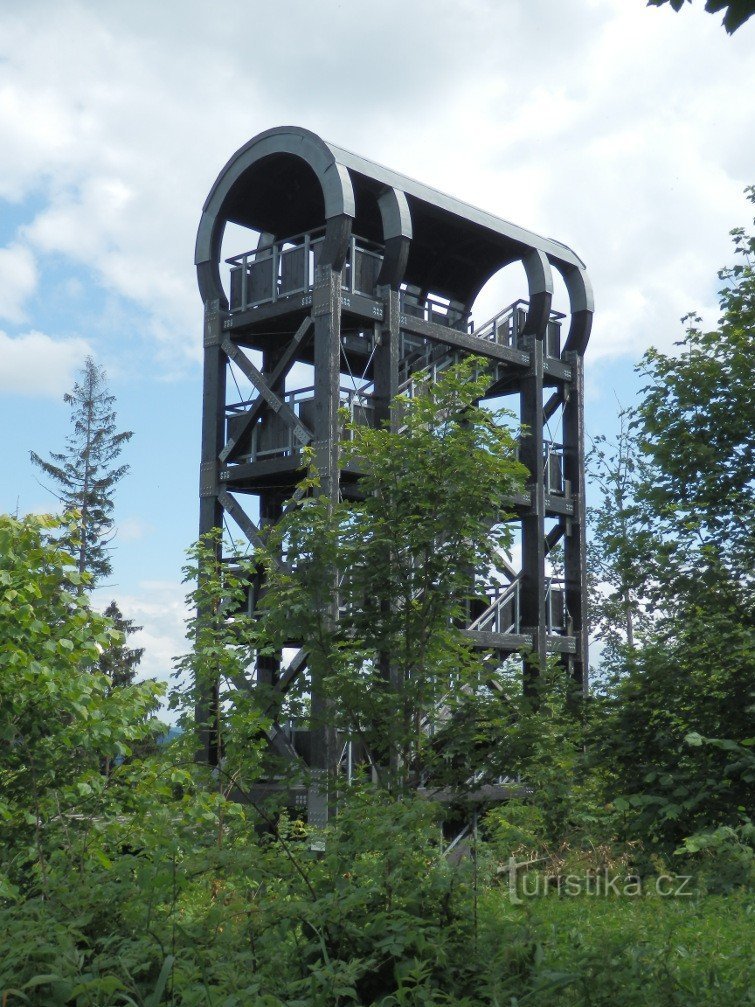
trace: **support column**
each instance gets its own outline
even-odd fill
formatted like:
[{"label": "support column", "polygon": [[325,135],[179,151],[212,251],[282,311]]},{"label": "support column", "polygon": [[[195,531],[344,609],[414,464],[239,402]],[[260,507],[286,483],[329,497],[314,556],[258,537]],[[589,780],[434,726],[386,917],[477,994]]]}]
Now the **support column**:
[{"label": "support column", "polygon": [[[281,515],[283,501],[279,491],[268,490],[260,493],[259,500],[260,528],[276,524]],[[279,677],[281,660],[280,654],[274,655],[258,655],[256,663],[256,679],[258,684],[273,685]],[[262,369],[265,379],[269,381],[270,388],[279,398],[283,399],[285,394],[285,373],[278,374],[274,381],[270,377],[275,374],[277,363],[281,353],[265,350],[263,354],[263,364]]]},{"label": "support column", "polygon": [[399,315],[400,311],[398,291],[387,286],[379,287],[377,293],[383,302],[384,320],[376,326],[379,343],[376,349],[373,363],[375,408],[376,422],[379,424],[390,419],[393,427],[397,424],[396,418],[391,416],[390,405],[398,390],[399,354],[400,330]]},{"label": "support column", "polygon": [[575,515],[568,524],[564,542],[564,559],[566,604],[576,640],[576,653],[571,655],[570,672],[576,688],[586,695],[588,687],[589,665],[587,614],[586,510],[585,501],[584,378],[584,358],[579,352],[568,352],[564,356],[572,371],[572,380],[567,392],[563,415],[564,465],[565,477],[570,483]]},{"label": "support column", "polygon": [[[318,266],[313,294],[315,390],[314,407],[314,439],[315,461],[320,478],[320,493],[328,497],[332,505],[337,503],[339,494],[339,418],[341,291],[341,271],[325,266]],[[312,825],[325,826],[335,798],[336,739],[331,708],[322,690],[322,678],[330,670],[322,666],[322,657],[312,650],[310,656],[311,690],[311,752],[310,765],[313,777],[308,796],[308,820]],[[337,571],[333,570],[329,595],[322,600],[322,615],[326,622],[335,623],[338,618],[337,591]]]},{"label": "support column", "polygon": [[520,616],[523,632],[533,636],[533,652],[525,658],[524,675],[524,691],[531,696],[535,690],[536,679],[545,668],[546,654],[545,544],[545,491],[543,465],[543,340],[533,335],[524,336],[524,347],[530,354],[530,366],[521,381],[521,421],[527,430],[522,442],[521,459],[531,473],[528,488],[531,496],[530,505],[522,519],[522,577],[520,601]]},{"label": "support column", "polygon": [[[200,472],[200,508],[199,531],[200,537],[222,525],[222,508],[218,499],[218,456],[223,447],[225,436],[226,358],[221,348],[222,336],[222,317],[219,300],[205,301],[202,436]],[[220,741],[218,729],[218,679],[214,681],[198,683],[198,693],[195,710],[198,742],[197,761],[217,766],[220,756]],[[221,559],[221,549],[218,543],[217,558]]]},{"label": "support column", "polygon": [[[378,288],[377,292],[383,303],[383,321],[376,326],[376,334],[380,342],[376,348],[373,366],[376,425],[389,423],[391,430],[397,430],[399,419],[391,405],[398,391],[400,328],[400,300],[398,291],[386,285]],[[385,744],[380,753],[380,759],[387,762],[391,785],[398,782],[400,767],[399,753],[394,740],[386,731]],[[398,672],[389,652],[382,652],[378,658],[382,679],[394,696],[400,693],[401,683],[398,679]],[[387,618],[390,614],[389,603],[384,603],[383,615]]]}]

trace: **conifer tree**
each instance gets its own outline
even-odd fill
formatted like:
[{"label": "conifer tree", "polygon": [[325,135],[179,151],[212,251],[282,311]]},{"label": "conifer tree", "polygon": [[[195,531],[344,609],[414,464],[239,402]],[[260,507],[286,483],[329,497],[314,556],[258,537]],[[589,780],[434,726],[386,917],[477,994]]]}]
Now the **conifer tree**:
[{"label": "conifer tree", "polygon": [[143,628],[135,625],[133,620],[125,618],[116,601],[112,600],[103,614],[109,618],[113,626],[122,636],[103,649],[98,664],[99,670],[111,679],[112,687],[126,686],[133,684],[138,666],[144,653],[144,648],[132,648],[127,645],[128,637]]},{"label": "conifer tree", "polygon": [[65,450],[50,453],[49,460],[44,459],[34,451],[30,452],[31,461],[53,482],[55,488],[47,486],[64,504],[66,511],[76,511],[78,515],[72,535],[63,543],[75,558],[79,574],[89,573],[92,585],[112,572],[108,546],[113,537],[113,492],[116,485],[128,472],[129,465],[115,465],[125,443],[133,436],[131,431],[118,432],[116,428],[115,397],[108,392],[106,372],[89,356],[72,391],[64,396],[64,400],[71,408],[71,431],[66,439]]}]

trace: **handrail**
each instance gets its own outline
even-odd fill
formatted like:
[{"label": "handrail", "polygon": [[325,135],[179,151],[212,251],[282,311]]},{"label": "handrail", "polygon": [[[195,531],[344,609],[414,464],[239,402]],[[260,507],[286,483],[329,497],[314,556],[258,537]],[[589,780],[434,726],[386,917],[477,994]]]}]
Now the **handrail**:
[{"label": "handrail", "polygon": [[[468,629],[472,631],[491,631],[507,634],[520,632],[520,615],[519,600],[522,573],[519,573],[478,617],[469,624]],[[565,581],[563,577],[551,576],[545,579],[545,596],[547,629],[550,634],[563,632],[569,621],[569,613],[563,598],[563,620],[554,620],[550,604],[554,590],[565,592]],[[513,601],[514,605],[513,619],[505,628],[499,624],[497,629],[493,628],[500,617],[505,606]]]},{"label": "handrail", "polygon": [[305,231],[286,238],[272,241],[258,247],[225,259],[225,263],[230,265],[239,264],[242,259],[247,259],[267,250],[272,249],[275,245],[295,244],[298,239],[325,235],[325,226],[308,231]]},{"label": "handrail", "polygon": [[[529,300],[520,298],[499,311],[485,322],[475,328],[472,334],[481,338],[480,333],[488,327],[508,313],[512,313],[517,308],[529,309]],[[554,310],[550,310],[549,321],[562,321],[567,317],[565,313]]]},{"label": "handrail", "polygon": [[464,310],[462,306],[456,306],[440,295],[429,291],[421,295],[411,290],[403,288],[399,291],[400,299],[400,310],[408,314],[416,311],[418,316],[427,321],[433,321],[433,314],[447,319],[448,327],[458,328],[460,323],[467,329],[469,322],[469,312]]},{"label": "handrail", "polygon": [[[431,344],[426,344],[423,351],[407,354],[399,363],[400,373],[399,392],[405,391],[421,373],[432,367],[442,370],[457,357],[457,352],[449,347],[435,360],[429,359],[438,352],[438,347]],[[489,341],[496,341],[501,322],[506,321],[515,316],[517,309],[526,311],[530,303],[523,299],[519,299],[498,312],[483,324],[477,327],[471,332],[471,336]],[[550,315],[550,321],[559,322],[566,317],[562,312],[552,311]],[[418,365],[412,369],[412,364]]]},{"label": "handrail", "polygon": [[[310,401],[314,398],[315,386],[310,385],[280,393],[280,398],[288,404],[292,405],[304,401]],[[344,402],[362,398],[370,399],[372,395],[370,389],[374,382],[370,381],[360,388],[351,388],[344,386],[339,386],[339,393]],[[259,394],[253,398],[226,406],[226,412],[234,413],[240,410],[245,411],[259,400]]]},{"label": "handrail", "polygon": [[521,581],[521,573],[512,581],[506,585],[502,593],[468,626],[468,630],[479,631],[484,631],[489,622],[495,624],[496,620],[500,617],[503,607],[513,600],[514,604],[514,621],[507,629],[498,629],[497,632],[510,633],[518,633],[520,620],[519,603],[519,597]]},{"label": "handrail", "polygon": [[[231,267],[231,311],[247,310],[297,294],[306,294],[315,284],[316,250],[322,247],[326,239],[325,228],[319,228],[268,243],[230,257],[224,261]],[[342,273],[342,289],[351,294],[363,294],[372,298],[384,253],[384,246],[352,233]],[[287,262],[293,264],[293,273],[287,277],[282,265]],[[249,297],[249,283],[256,284],[255,293]],[[365,270],[365,262],[371,260],[373,264]]]},{"label": "handrail", "polygon": [[[548,440],[543,441],[543,466],[542,470],[544,479],[546,492],[550,494],[561,494],[565,492],[564,477],[564,462],[565,446],[560,443]],[[552,461],[557,461],[555,474]]]}]

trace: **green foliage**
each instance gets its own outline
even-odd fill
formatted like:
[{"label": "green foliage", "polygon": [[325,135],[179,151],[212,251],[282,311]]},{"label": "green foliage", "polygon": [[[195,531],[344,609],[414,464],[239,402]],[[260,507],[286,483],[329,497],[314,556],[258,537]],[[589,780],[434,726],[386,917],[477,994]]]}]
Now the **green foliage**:
[{"label": "green foliage", "polygon": [[755,886],[755,827],[752,822],[748,821],[736,828],[724,826],[687,837],[676,853],[697,869],[699,880],[709,892],[728,893],[739,888],[748,888],[752,890]]},{"label": "green foliage", "polygon": [[630,411],[622,410],[619,415],[619,433],[614,443],[603,434],[595,437],[587,461],[592,489],[601,503],[588,507],[589,538],[590,612],[591,635],[601,646],[601,671],[603,675],[620,670],[647,628],[652,624],[652,612],[647,602],[648,586],[652,578],[652,564],[658,544],[652,530],[647,526],[638,493],[639,486],[647,480],[647,466]]},{"label": "green foliage", "polygon": [[111,679],[113,687],[133,684],[138,666],[144,653],[144,648],[132,648],[127,645],[128,637],[142,628],[135,626],[133,620],[125,618],[116,602],[112,600],[105,610],[104,615],[112,624],[119,636],[111,640],[109,646],[102,651],[98,663],[99,670]]},{"label": "green foliage", "polygon": [[[648,381],[630,430],[634,449],[643,452],[626,481],[620,513],[632,517],[628,535],[619,527],[612,542],[607,533],[615,509],[607,487],[601,507],[599,554],[610,559],[610,546],[617,544],[613,581],[636,593],[646,613],[641,640],[628,642],[620,616],[612,659],[619,676],[600,703],[603,714],[596,732],[597,751],[609,774],[606,790],[626,817],[626,831],[670,852],[692,833],[739,827],[753,805],[754,781],[741,745],[753,734],[755,646],[753,574],[755,567],[755,418],[753,333],[755,329],[755,240],[739,228],[733,234],[736,264],[721,271],[721,316],[717,329],[704,333],[691,315],[677,355],[648,351],[640,368]],[[694,738],[722,739],[701,744]],[[755,188],[747,196],[755,203]]]},{"label": "green foliage", "polygon": [[152,683],[111,691],[109,679],[95,670],[102,650],[118,635],[108,620],[92,611],[85,597],[76,591],[82,577],[73,568],[73,560],[53,537],[60,523],[54,519],[30,516],[22,520],[0,515],[0,712],[0,817],[3,823],[2,870],[9,892],[49,890],[51,863],[61,844],[68,847],[82,820],[90,830],[89,817],[96,808],[106,809],[112,795],[108,780],[100,771],[102,759],[117,760],[130,755],[134,744],[157,730],[149,715],[161,690]]},{"label": "green foliage", "polygon": [[48,461],[34,451],[30,453],[31,460],[53,483],[53,493],[63,504],[66,511],[77,516],[66,527],[64,545],[77,559],[77,572],[90,574],[93,583],[112,572],[108,546],[113,527],[113,492],[116,485],[128,472],[130,466],[114,464],[133,432],[116,432],[114,397],[108,392],[105,373],[90,356],[86,359],[80,382],[76,382],[72,392],[65,395],[63,400],[70,406],[72,428],[63,451],[51,453]]},{"label": "green foliage", "polygon": [[[196,703],[222,743],[222,763],[213,769],[195,764],[193,731],[151,750],[154,683],[112,685],[136,664],[121,628],[91,610],[82,591],[86,585],[52,520],[0,518],[0,994],[7,1004],[90,1007],[306,1007],[463,1005],[707,1007],[751,1003],[755,977],[747,939],[752,926],[753,827],[750,818],[755,767],[748,691],[753,669],[752,532],[738,518],[752,480],[752,365],[745,350],[752,331],[752,241],[735,233],[745,264],[724,273],[723,319],[716,338],[690,327],[681,356],[648,355],[648,384],[637,425],[622,430],[617,461],[603,440],[594,454],[605,500],[596,513],[602,630],[617,674],[601,694],[576,711],[570,684],[558,664],[542,669],[534,693],[522,695],[521,670],[501,667],[470,650],[462,631],[467,601],[487,585],[471,583],[471,569],[495,570],[499,549],[508,544],[505,511],[524,474],[505,426],[476,405],[486,382],[471,363],[400,406],[402,432],[352,428],[348,464],[364,472],[360,499],[338,501],[323,491],[314,467],[255,559],[222,563],[217,534],[193,548],[186,574],[192,584],[191,652],[179,664],[175,699],[188,729]],[[275,804],[260,803],[254,785],[282,771],[271,763],[267,738],[283,715],[308,711],[310,677],[283,699],[272,684],[249,690],[248,673],[258,655],[277,657],[290,638],[312,641],[310,668],[326,699],[320,715],[369,752],[382,786],[359,781],[337,791],[338,816],[318,832]],[[695,873],[694,898],[544,897],[513,904],[499,865],[510,857],[544,857],[544,873],[637,868],[639,846],[616,840],[642,840],[648,869],[661,869],[659,851],[684,873]],[[487,813],[465,859],[453,865],[443,855],[439,808],[411,793],[421,774],[429,789],[508,775],[523,781],[517,797]],[[264,568],[268,584],[253,616],[246,611],[247,586]],[[720,432],[727,401],[749,418]]]},{"label": "green foliage", "polygon": [[[195,715],[199,715],[200,726],[218,737],[223,754],[224,778],[217,777],[217,785],[222,791],[232,780],[242,786],[248,785],[262,773],[262,754],[267,749],[266,732],[271,728],[278,703],[272,691],[262,687],[250,689],[247,673],[253,666],[262,641],[258,623],[246,610],[247,588],[257,577],[257,565],[253,560],[242,558],[231,563],[220,560],[221,531],[217,529],[191,547],[184,571],[184,582],[193,586],[186,599],[190,616],[187,623],[188,652],[176,662],[176,687],[171,691],[170,706],[181,713],[180,722],[188,739],[194,737],[196,729]],[[214,698],[209,707],[204,704],[208,695]]]},{"label": "green foliage", "polygon": [[[724,11],[723,25],[728,33],[732,34],[746,22],[755,12],[755,0],[706,0],[705,10],[710,13],[717,13]],[[691,0],[648,0],[647,6],[662,6],[669,2],[674,11],[679,12],[683,7],[685,2],[691,2]]]},{"label": "green foliage", "polygon": [[[200,573],[198,603],[203,667],[192,669],[207,684],[218,673],[227,682],[238,682],[255,649],[275,656],[292,640],[307,640],[309,678],[298,685],[299,695],[314,681],[325,708],[311,711],[315,721],[337,709],[339,720],[330,724],[361,745],[384,787],[413,787],[428,771],[437,785],[460,785],[475,768],[460,762],[462,752],[496,733],[488,686],[498,672],[475,653],[462,629],[469,599],[484,592],[485,583],[473,583],[472,569],[495,571],[512,534],[505,520],[512,495],[522,485],[525,470],[516,459],[516,439],[500,418],[477,404],[490,383],[475,358],[446,371],[436,384],[421,386],[415,396],[398,399],[401,431],[354,424],[345,448],[345,463],[363,469],[358,499],[332,500],[322,489],[314,464],[298,489],[297,498],[269,533],[265,549],[253,558],[264,569],[265,589],[256,620],[234,615],[231,633],[235,646],[228,649],[227,619],[236,589],[233,571],[212,571],[211,542],[208,573]],[[442,757],[431,741],[430,721],[439,709],[454,726],[455,750],[445,745]],[[226,689],[217,708],[226,710]]]}]

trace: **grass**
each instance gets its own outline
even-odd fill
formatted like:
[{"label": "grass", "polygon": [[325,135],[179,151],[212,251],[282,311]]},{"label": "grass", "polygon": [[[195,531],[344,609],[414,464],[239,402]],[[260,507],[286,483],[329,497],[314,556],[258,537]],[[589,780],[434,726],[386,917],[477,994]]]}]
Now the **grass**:
[{"label": "grass", "polygon": [[485,897],[485,911],[500,923],[501,933],[510,933],[513,925],[530,944],[532,964],[529,979],[520,996],[507,1000],[491,998],[491,1003],[549,1007],[726,1007],[755,1004],[755,896],[743,893],[672,898],[661,898],[654,894],[635,897],[558,896],[554,894],[526,899],[523,905],[512,905],[506,891],[489,891]]}]

